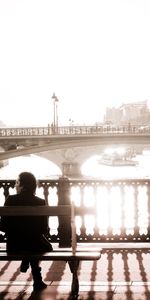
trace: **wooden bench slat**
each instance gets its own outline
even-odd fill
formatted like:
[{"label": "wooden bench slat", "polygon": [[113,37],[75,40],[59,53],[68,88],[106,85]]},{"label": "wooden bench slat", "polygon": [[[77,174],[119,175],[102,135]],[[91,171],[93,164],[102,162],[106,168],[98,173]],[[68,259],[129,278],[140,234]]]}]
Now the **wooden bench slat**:
[{"label": "wooden bench slat", "polygon": [[[45,205],[43,206],[0,206],[0,216],[59,216],[66,215],[71,216],[71,207],[70,205],[52,206]],[[84,211],[84,214],[89,214],[94,213],[93,209],[90,207],[85,207],[83,212],[79,207],[75,207],[74,210],[75,215],[81,215]]]},{"label": "wooden bench slat", "polygon": [[96,260],[100,259],[101,255],[101,252],[98,251],[90,252],[77,251],[75,255],[72,254],[72,251],[64,252],[55,251],[51,252],[47,252],[43,254],[33,253],[22,253],[24,254],[18,253],[10,253],[12,254],[7,253],[4,251],[0,251],[0,260],[6,260],[19,261],[23,259],[30,259],[28,260],[34,259],[50,261],[52,260],[53,261],[64,261],[85,260],[85,261],[90,260]]},{"label": "wooden bench slat", "polygon": [[67,215],[71,215],[71,207],[70,205],[66,205],[66,206],[28,206],[8,206],[0,207],[0,216],[54,216]]}]

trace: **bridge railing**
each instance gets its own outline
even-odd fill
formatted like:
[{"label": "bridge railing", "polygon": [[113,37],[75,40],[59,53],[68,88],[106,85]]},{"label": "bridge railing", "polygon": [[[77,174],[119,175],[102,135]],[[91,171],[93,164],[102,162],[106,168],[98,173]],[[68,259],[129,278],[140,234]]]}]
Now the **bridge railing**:
[{"label": "bridge railing", "polygon": [[[78,179],[70,180],[63,177],[57,180],[39,180],[38,184],[37,195],[45,198],[47,205],[51,206],[64,205],[70,205],[71,201],[74,201],[76,217],[76,230],[78,242],[150,242],[150,180],[102,180]],[[49,217],[50,233],[49,238],[50,236],[51,241],[61,243],[62,239],[66,244],[69,243],[68,239],[65,235],[65,226],[70,226],[70,220],[65,218]],[[15,193],[14,186],[16,181],[12,180],[0,180],[1,207],[2,206],[7,195]],[[85,213],[85,208],[89,207],[89,214]],[[0,238],[3,242],[3,237]]]},{"label": "bridge railing", "polygon": [[104,134],[144,134],[150,134],[150,126],[134,125],[129,125],[124,124],[126,125],[113,126],[109,125],[85,126],[69,126],[55,127],[51,126],[43,127],[33,127],[11,128],[0,128],[0,137],[9,137],[28,136],[41,136],[62,135],[88,135],[99,134],[97,135]]}]

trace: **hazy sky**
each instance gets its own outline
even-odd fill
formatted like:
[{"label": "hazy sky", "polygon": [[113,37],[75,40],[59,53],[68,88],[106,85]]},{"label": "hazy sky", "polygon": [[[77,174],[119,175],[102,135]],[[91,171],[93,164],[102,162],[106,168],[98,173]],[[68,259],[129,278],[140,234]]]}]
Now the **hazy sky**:
[{"label": "hazy sky", "polygon": [[68,124],[68,120],[72,119],[76,123],[93,123],[102,120],[106,106],[118,106],[125,102],[141,101],[146,99],[150,100],[150,0],[0,0],[0,101],[1,106],[0,113],[0,120],[9,125],[29,125],[45,126],[53,121],[53,114],[52,95],[54,91],[59,100],[59,125]]}]

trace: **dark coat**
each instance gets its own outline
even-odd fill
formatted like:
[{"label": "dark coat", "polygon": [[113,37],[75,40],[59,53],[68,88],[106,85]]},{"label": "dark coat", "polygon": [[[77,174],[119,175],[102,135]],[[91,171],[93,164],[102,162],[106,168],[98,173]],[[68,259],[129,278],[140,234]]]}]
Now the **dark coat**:
[{"label": "dark coat", "polygon": [[[42,239],[43,235],[48,233],[48,217],[44,216],[17,216],[13,217],[1,217],[1,224],[0,229],[6,233],[7,241],[7,251],[27,250],[25,251],[31,250],[40,251],[44,250],[43,245]],[[30,193],[25,192],[21,192],[21,193],[13,195],[8,196],[3,206],[39,206],[46,205],[45,200],[42,199]]]}]

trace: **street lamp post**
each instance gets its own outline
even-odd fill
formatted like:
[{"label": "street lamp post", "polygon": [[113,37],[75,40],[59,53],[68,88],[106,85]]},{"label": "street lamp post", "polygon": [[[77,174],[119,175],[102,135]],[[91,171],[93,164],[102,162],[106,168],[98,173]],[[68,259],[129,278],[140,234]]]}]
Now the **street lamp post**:
[{"label": "street lamp post", "polygon": [[58,129],[58,106],[57,105],[59,100],[58,99],[56,95],[55,94],[54,92],[52,96],[53,104],[53,123],[54,133],[56,130],[57,127]]}]

